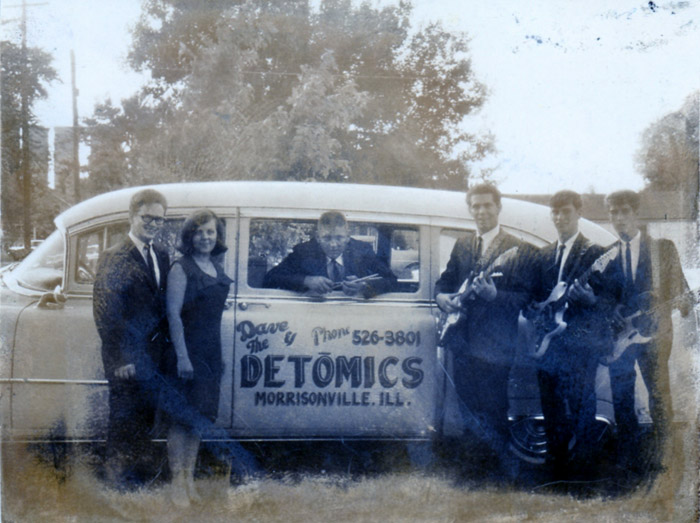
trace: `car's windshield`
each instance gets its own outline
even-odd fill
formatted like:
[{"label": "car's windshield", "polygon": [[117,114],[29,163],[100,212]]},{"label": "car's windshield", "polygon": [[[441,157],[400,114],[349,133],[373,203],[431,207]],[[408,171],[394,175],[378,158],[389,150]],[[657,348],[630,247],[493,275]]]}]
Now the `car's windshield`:
[{"label": "car's windshield", "polygon": [[32,252],[7,276],[23,287],[33,290],[46,291],[53,291],[57,285],[61,285],[64,271],[64,240],[63,235],[60,231],[56,230]]}]

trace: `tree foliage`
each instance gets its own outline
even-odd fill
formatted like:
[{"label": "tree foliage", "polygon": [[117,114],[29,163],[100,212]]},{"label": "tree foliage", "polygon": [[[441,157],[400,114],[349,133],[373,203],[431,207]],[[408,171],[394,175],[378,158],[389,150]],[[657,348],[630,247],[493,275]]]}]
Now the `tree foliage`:
[{"label": "tree foliage", "polygon": [[681,109],[661,118],[649,126],[644,132],[642,138],[642,145],[637,157],[638,165],[650,189],[661,191],[681,191],[696,195],[698,194],[698,178],[700,174],[699,160],[700,156],[698,135],[700,90],[688,96]]},{"label": "tree foliage", "polygon": [[471,72],[466,35],[447,32],[437,23],[412,32],[409,25],[410,3],[380,9],[348,0],[326,0],[317,11],[310,8],[307,0],[264,0],[250,1],[146,0],[141,20],[135,29],[129,60],[133,68],[149,70],[153,81],[119,108],[108,103],[98,106],[95,116],[87,121],[93,153],[88,167],[95,191],[141,181],[176,181],[232,179],[317,180],[463,188],[470,160],[480,159],[492,150],[491,138],[466,135],[460,128],[461,121],[481,106],[487,93]]},{"label": "tree foliage", "polygon": [[[36,101],[47,97],[47,85],[58,78],[55,69],[51,66],[52,56],[41,49],[31,47],[27,49],[26,78],[22,78],[23,64],[22,49],[10,41],[1,41],[0,46],[1,78],[0,82],[2,137],[2,176],[1,181],[2,191],[3,238],[12,241],[21,237],[22,227],[22,164],[21,138],[22,118],[21,103],[23,84],[27,94],[30,132],[38,126],[32,109]],[[41,156],[47,153],[30,143],[30,162],[32,173],[32,191],[34,204],[32,208],[33,221],[39,235],[47,234],[52,228],[52,218],[57,214],[58,202],[53,199],[46,185],[46,179],[41,179],[35,174],[42,169],[36,166],[46,165],[49,159]]]}]

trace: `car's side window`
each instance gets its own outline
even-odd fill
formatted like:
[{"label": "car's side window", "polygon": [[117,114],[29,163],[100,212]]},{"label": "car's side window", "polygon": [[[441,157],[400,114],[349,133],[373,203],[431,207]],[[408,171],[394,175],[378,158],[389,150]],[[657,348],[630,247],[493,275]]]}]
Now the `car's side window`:
[{"label": "car's side window", "polygon": [[[99,256],[103,251],[116,245],[127,237],[129,229],[129,223],[125,221],[92,229],[80,234],[77,239],[76,262],[74,266],[75,273],[74,278],[77,284],[92,284],[95,279]],[[167,250],[171,260],[177,259],[181,254],[176,250],[177,239],[184,219],[168,219],[154,241],[158,246]]]},{"label": "car's side window", "polygon": [[[403,225],[358,222],[350,222],[350,234],[353,239],[369,243],[379,259],[387,265],[397,277],[398,283],[397,292],[416,292],[420,284],[419,249],[419,228]],[[311,240],[315,233],[315,220],[265,219],[253,219],[250,221],[248,263],[248,286],[254,288],[262,288],[265,274],[280,263],[298,244]]]},{"label": "car's side window", "polygon": [[92,283],[95,279],[98,259],[101,252],[103,243],[104,230],[103,228],[81,235],[78,239],[77,259],[75,277],[76,283]]},{"label": "car's side window", "polygon": [[452,251],[457,240],[469,234],[473,234],[473,231],[462,230],[458,229],[442,229],[440,234],[439,249],[439,274],[442,274],[446,268],[448,262]]}]

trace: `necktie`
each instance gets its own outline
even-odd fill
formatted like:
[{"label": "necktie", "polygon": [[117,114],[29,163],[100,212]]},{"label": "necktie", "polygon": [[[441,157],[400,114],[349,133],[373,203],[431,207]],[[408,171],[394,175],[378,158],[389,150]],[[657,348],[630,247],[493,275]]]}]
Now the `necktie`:
[{"label": "necktie", "polygon": [[561,244],[558,248],[556,255],[555,262],[555,266],[560,269],[561,262],[563,257],[563,253],[565,249],[565,245]]},{"label": "necktie", "polygon": [[330,277],[333,282],[340,282],[343,280],[342,269],[340,265],[335,258],[330,263]]},{"label": "necktie", "polygon": [[560,244],[557,251],[555,262],[555,266],[557,269],[558,273],[557,281],[562,280],[563,268],[562,264],[564,251],[566,247],[564,244]]},{"label": "necktie", "polygon": [[626,241],[625,264],[625,271],[626,281],[628,286],[633,286],[634,280],[632,269],[631,254],[630,241]]},{"label": "necktie", "polygon": [[154,282],[158,283],[156,277],[155,268],[151,251],[151,247],[150,244],[145,244],[144,251],[149,272],[149,274]]},{"label": "necktie", "polygon": [[476,246],[475,248],[476,258],[478,259],[482,256],[483,240],[481,236],[477,236]]}]

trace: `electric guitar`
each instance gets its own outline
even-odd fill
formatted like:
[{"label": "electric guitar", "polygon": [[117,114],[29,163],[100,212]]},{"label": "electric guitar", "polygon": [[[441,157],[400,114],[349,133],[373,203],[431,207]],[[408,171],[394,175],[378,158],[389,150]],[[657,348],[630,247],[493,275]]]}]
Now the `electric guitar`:
[{"label": "electric guitar", "polygon": [[[546,353],[553,339],[565,331],[568,325],[564,320],[564,315],[569,306],[569,299],[570,285],[564,281],[560,281],[554,287],[547,298],[541,302],[535,302],[522,312],[529,324],[527,328],[534,332],[534,344],[530,356],[536,359],[542,358]],[[613,247],[596,259],[592,264],[578,279],[580,285],[585,286],[593,273],[604,271],[612,260],[616,259],[618,252],[617,247]]]},{"label": "electric guitar", "polygon": [[[444,346],[443,342],[446,338],[448,333],[453,329],[456,324],[466,319],[467,311],[466,301],[475,300],[474,281],[478,275],[472,271],[462,284],[457,292],[449,294],[451,300],[452,299],[459,296],[460,307],[457,311],[450,313],[442,313],[438,321],[439,345]],[[484,279],[502,277],[503,273],[496,270],[512,260],[517,255],[518,247],[516,246],[505,251],[495,258],[491,264],[481,273]]]},{"label": "electric guitar", "polygon": [[[601,359],[601,362],[606,365],[613,363],[621,357],[631,345],[649,343],[654,339],[655,335],[647,336],[642,334],[640,327],[636,326],[634,320],[645,315],[653,315],[665,307],[673,308],[677,303],[689,300],[693,303],[697,303],[697,289],[693,290],[689,290],[673,299],[644,311],[638,309],[632,313],[626,316],[622,316],[623,324],[614,337],[613,350],[611,354]],[[617,306],[616,311],[619,315],[625,305],[621,304]],[[643,293],[651,297],[651,290]]]}]

